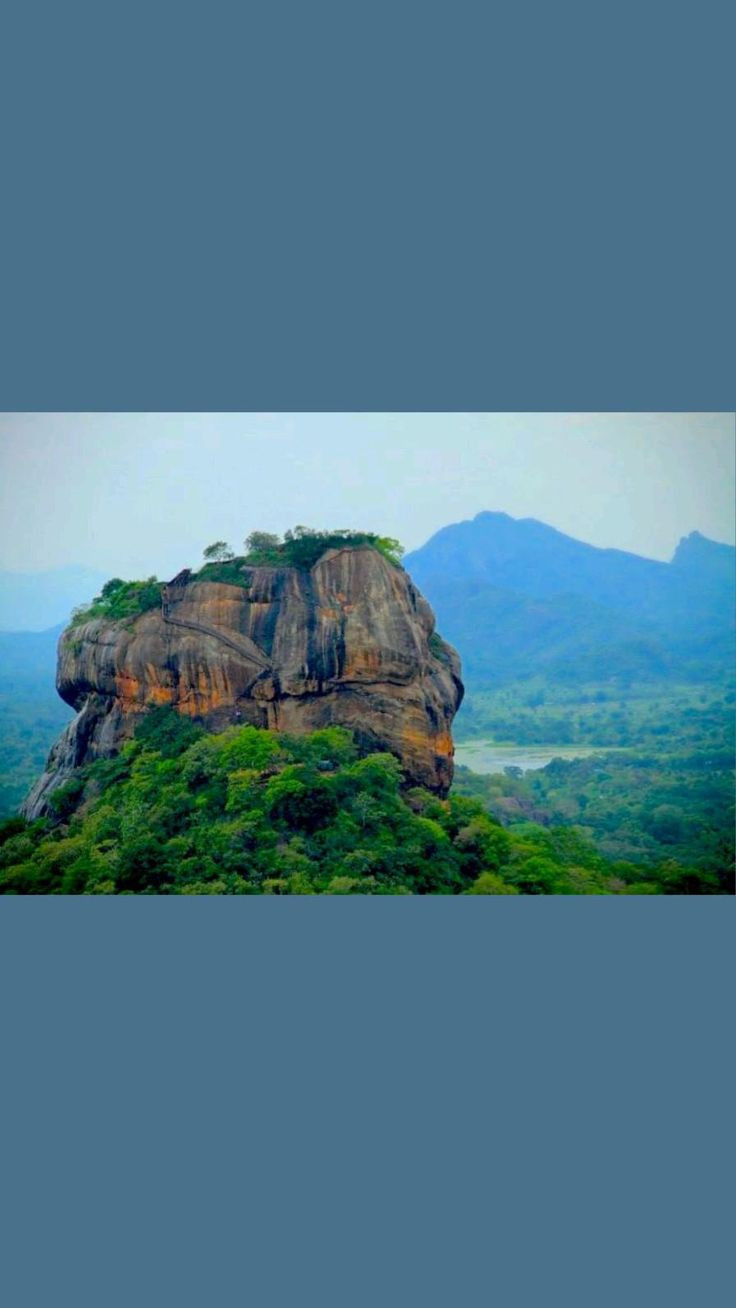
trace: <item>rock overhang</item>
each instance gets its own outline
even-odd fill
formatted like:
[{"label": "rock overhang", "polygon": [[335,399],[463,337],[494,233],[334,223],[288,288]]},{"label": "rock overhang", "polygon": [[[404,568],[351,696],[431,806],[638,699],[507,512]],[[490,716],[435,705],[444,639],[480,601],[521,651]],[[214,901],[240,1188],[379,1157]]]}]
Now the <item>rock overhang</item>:
[{"label": "rock overhang", "polygon": [[29,817],[45,811],[49,794],[80,764],[117,752],[149,708],[167,704],[217,732],[236,722],[298,734],[334,724],[352,729],[364,749],[384,749],[398,756],[408,781],[445,795],[452,781],[452,721],[464,695],[458,654],[436,634],[433,612],[405,571],[371,547],[359,545],[330,549],[310,568],[244,566],[242,585],[181,573],[163,589],[162,607],[116,623],[99,619],[67,629],[60,638],[57,677],[59,693],[78,713],[52,751],[46,772],[25,803]]}]

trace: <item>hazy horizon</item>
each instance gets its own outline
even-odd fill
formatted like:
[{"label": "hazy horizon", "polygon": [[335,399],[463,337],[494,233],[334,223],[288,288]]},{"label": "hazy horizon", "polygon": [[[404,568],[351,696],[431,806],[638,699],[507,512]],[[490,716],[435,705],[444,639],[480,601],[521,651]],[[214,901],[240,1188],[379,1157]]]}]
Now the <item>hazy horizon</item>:
[{"label": "hazy horizon", "polygon": [[370,529],[399,538],[409,551],[419,547],[440,528],[487,511],[537,519],[590,544],[668,560],[682,537],[695,530],[712,539],[734,544],[735,443],[733,414],[285,414],[0,414],[0,571],[30,573],[77,565],[126,576],[171,575],[184,565],[197,566],[204,546],[221,537],[240,550],[244,536],[254,529],[282,532],[295,524]]}]

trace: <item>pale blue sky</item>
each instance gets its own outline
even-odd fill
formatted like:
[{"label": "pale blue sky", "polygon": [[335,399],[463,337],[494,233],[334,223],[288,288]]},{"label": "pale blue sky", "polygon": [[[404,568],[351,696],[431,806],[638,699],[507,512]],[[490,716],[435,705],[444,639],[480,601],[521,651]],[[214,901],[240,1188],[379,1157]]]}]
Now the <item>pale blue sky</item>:
[{"label": "pale blue sky", "polygon": [[121,576],[171,575],[183,565],[197,565],[203,547],[221,536],[237,548],[252,528],[281,532],[292,525],[366,528],[397,536],[410,550],[443,526],[490,509],[539,519],[585,541],[667,560],[681,536],[695,529],[717,540],[734,542],[734,416],[719,414],[275,414],[0,414],[0,570],[30,571],[81,562]]}]

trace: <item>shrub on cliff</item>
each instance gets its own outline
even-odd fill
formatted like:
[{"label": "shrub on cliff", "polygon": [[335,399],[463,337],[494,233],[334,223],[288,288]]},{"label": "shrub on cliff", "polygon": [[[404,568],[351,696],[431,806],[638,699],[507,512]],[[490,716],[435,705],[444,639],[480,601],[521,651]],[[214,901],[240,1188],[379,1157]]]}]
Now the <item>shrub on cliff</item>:
[{"label": "shrub on cliff", "polygon": [[249,589],[251,585],[251,579],[243,570],[245,562],[244,558],[233,557],[228,560],[206,563],[195,576],[197,580],[222,583],[239,586],[244,589]]},{"label": "shrub on cliff", "polygon": [[89,604],[80,606],[73,611],[70,625],[74,626],[96,619],[103,618],[116,621],[135,617],[148,610],[156,608],[161,604],[161,584],[154,575],[145,580],[126,582],[118,578],[114,578],[107,582],[99,594]]},{"label": "shrub on cliff", "polygon": [[340,529],[332,531],[321,531],[302,526],[298,526],[286,532],[282,541],[275,534],[257,531],[251,533],[245,541],[246,553],[242,562],[252,566],[289,566],[309,570],[327,550],[356,546],[368,546],[375,549],[396,566],[400,565],[403,548],[397,540],[372,533],[349,529]]},{"label": "shrub on cliff", "polygon": [[234,559],[234,553],[225,541],[219,540],[210,545],[204,549],[203,554],[204,559],[208,562],[225,562]]},{"label": "shrub on cliff", "polygon": [[[367,546],[376,550],[394,566],[399,566],[404,550],[400,542],[392,538],[355,530],[320,531],[298,525],[291,531],[286,532],[283,540],[273,533],[254,531],[244,540],[245,554],[235,558],[222,541],[205,551],[206,562],[196,575],[197,579],[230,584],[247,588],[251,585],[250,577],[242,570],[252,567],[293,567],[306,571],[312,568],[328,550],[341,548]],[[216,552],[221,544],[224,550]]]}]

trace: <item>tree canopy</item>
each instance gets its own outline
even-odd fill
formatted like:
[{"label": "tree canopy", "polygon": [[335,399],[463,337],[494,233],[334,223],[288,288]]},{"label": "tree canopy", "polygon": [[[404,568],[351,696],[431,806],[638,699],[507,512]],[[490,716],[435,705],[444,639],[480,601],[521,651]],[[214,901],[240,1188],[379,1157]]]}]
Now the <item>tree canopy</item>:
[{"label": "tree canopy", "polygon": [[252,565],[292,566],[305,569],[311,568],[327,550],[347,547],[368,546],[377,550],[395,566],[399,566],[404,551],[400,541],[374,533],[351,529],[319,530],[299,525],[285,532],[283,539],[272,533],[253,530],[245,540],[246,553],[242,562]]},{"label": "tree canopy", "polygon": [[225,540],[219,540],[206,547],[203,551],[203,557],[208,562],[222,562],[231,560],[235,557],[233,552]]},{"label": "tree canopy", "polygon": [[115,621],[120,621],[135,617],[150,609],[158,607],[161,601],[161,583],[154,575],[145,580],[139,581],[124,581],[119,578],[113,578],[106,582],[101,591],[89,604],[77,607],[73,612],[70,625],[75,626],[91,620],[103,618]]},{"label": "tree canopy", "polygon": [[0,824],[0,893],[290,894],[550,894],[665,893],[683,886],[666,872],[606,859],[578,832],[568,828],[547,830],[530,822],[508,831],[485,811],[480,801],[457,794],[444,801],[420,788],[405,790],[399,761],[388,753],[360,756],[350,733],[336,726],[295,738],[247,725],[211,735],[189,719],[166,707],[151,710],[121,754],[79,770],[53,797],[53,816],[30,824],[16,817]]}]

